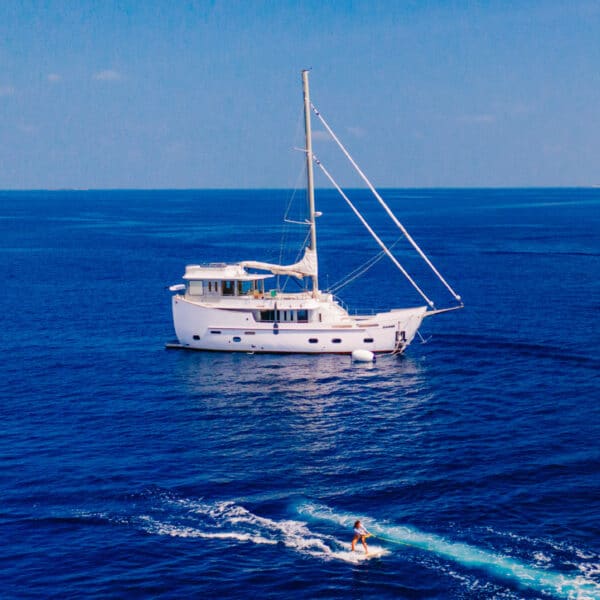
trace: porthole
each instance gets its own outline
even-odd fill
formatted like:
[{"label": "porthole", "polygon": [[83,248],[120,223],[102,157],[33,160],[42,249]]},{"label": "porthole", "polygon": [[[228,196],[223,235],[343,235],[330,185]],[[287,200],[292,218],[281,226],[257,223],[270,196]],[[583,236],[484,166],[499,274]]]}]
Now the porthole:
[{"label": "porthole", "polygon": [[339,338],[333,338],[332,341],[332,343],[338,344],[342,342],[343,341]]},{"label": "porthole", "polygon": [[196,340],[200,340],[200,336],[198,335],[193,335],[193,339]]},{"label": "porthole", "polygon": [[365,343],[373,343],[374,339],[372,338],[364,338],[363,341]]},{"label": "porthole", "polygon": [[241,342],[241,338],[242,337],[237,336],[233,337],[233,342],[237,342],[235,343]]},{"label": "porthole", "polygon": [[316,338],[311,338],[307,341],[309,341],[309,343],[313,344],[318,343],[318,339]]}]

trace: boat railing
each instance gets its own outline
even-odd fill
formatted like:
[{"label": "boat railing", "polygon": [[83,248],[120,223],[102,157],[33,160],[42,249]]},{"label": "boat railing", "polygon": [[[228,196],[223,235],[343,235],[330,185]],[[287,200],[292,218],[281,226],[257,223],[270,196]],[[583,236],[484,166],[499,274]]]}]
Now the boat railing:
[{"label": "boat railing", "polygon": [[340,297],[333,294],[331,294],[332,297],[334,301],[338,304],[349,314],[350,314],[350,310],[348,306]]},{"label": "boat railing", "polygon": [[357,316],[363,315],[366,317],[372,316],[382,311],[381,309],[369,308],[354,308],[350,309],[349,307],[340,297],[329,292],[334,301],[347,312],[351,316]]},{"label": "boat railing", "polygon": [[364,309],[356,308],[349,313],[353,316],[363,316],[366,318],[376,315],[379,311],[373,308]]}]

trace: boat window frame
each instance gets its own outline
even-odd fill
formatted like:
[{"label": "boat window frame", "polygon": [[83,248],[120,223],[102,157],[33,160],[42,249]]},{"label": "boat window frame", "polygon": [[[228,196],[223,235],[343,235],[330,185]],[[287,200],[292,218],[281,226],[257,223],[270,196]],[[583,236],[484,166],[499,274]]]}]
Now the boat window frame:
[{"label": "boat window frame", "polygon": [[189,280],[188,282],[187,291],[188,295],[196,297],[199,296],[204,296],[204,280]]},{"label": "boat window frame", "polygon": [[261,322],[266,322],[271,323],[276,322],[275,316],[276,317],[274,309],[265,309],[257,311],[258,321]]},{"label": "boat window frame", "polygon": [[232,297],[236,295],[236,280],[229,279],[227,280],[221,280],[221,295],[224,297]]}]

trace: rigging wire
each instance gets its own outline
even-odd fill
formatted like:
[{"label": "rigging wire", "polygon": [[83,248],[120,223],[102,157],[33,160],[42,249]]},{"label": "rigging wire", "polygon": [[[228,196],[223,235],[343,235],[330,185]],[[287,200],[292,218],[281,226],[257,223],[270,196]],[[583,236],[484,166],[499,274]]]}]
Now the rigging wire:
[{"label": "rigging wire", "polygon": [[[373,256],[364,263],[327,288],[330,293],[337,294],[342,289],[363,275],[387,255],[382,251]],[[403,235],[389,246],[390,250],[394,248],[402,239]]]},{"label": "rigging wire", "polygon": [[[290,224],[307,226],[308,223],[290,218],[290,213],[296,199],[297,194],[301,187],[300,183],[306,172],[306,166],[304,163],[298,171],[295,183],[284,214],[280,245],[279,260],[279,264],[284,264],[284,252],[289,246],[289,241],[291,229]],[[303,108],[298,111],[298,116],[296,122],[296,131],[293,139],[300,139],[304,121],[304,110]],[[297,262],[300,258],[303,252],[310,234],[309,230],[296,254],[296,259],[292,262]],[[282,290],[286,286],[289,279],[289,274],[282,287]]]},{"label": "rigging wire", "polygon": [[287,246],[289,235],[291,229],[289,225],[292,224],[298,224],[307,225],[303,223],[289,219],[290,212],[298,191],[300,188],[300,181],[304,172],[304,165],[299,171],[297,176],[295,185],[287,205],[284,215],[280,245],[279,264],[283,264],[283,259],[284,251]]},{"label": "rigging wire", "polygon": [[[308,230],[301,245],[300,246],[295,258],[293,262],[295,263],[300,260],[308,243],[311,234],[310,230]],[[283,290],[285,289],[291,277],[288,273],[283,284],[280,289]],[[280,264],[282,264],[281,262],[280,260]]]},{"label": "rigging wire", "polygon": [[318,166],[335,187],[345,201],[357,217],[366,228],[385,253],[411,284],[418,293],[427,303],[431,308],[435,308],[434,304],[423,291],[406,270],[399,262],[375,232],[355,206],[315,155],[313,153],[313,159]]},{"label": "rigging wire", "polygon": [[391,210],[378,193],[370,181],[357,164],[322,116],[315,106],[311,102],[311,107],[314,113],[318,118],[341,150],[350,162],[394,223],[402,232],[414,248],[442,283],[455,299],[456,301],[461,302],[461,298],[452,288],[439,272],[405,228],[395,216]]}]

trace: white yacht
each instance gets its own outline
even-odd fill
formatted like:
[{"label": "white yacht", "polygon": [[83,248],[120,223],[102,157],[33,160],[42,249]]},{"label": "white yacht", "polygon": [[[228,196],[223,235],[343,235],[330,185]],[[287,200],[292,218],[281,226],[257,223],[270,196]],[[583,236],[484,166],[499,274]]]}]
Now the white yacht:
[{"label": "white yacht", "polygon": [[[401,353],[411,343],[425,317],[463,307],[461,299],[441,275],[397,219],[309,99],[308,71],[302,71],[306,144],[306,159],[309,242],[300,261],[289,266],[255,261],[243,261],[235,264],[211,263],[204,265],[187,265],[183,277],[184,283],[171,286],[173,319],[178,343],[167,346],[199,350],[286,353],[351,353],[357,350],[367,350],[374,353]],[[320,214],[315,209],[313,165],[318,166],[338,191],[381,248],[413,286],[424,301],[419,306],[394,309],[369,315],[351,315],[331,293],[319,290],[316,219]],[[311,134],[311,113],[315,114],[354,167],[395,224],[452,295],[456,305],[438,310],[371,227],[313,153]],[[306,290],[290,294],[277,288],[275,278],[278,274],[311,281]]]}]

